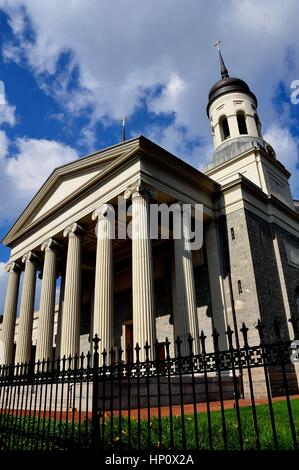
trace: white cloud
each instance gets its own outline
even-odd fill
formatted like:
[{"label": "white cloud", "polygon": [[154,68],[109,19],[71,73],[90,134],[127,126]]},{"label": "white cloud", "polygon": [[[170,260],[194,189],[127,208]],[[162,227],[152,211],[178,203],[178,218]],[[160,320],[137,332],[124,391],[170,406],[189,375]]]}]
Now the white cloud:
[{"label": "white cloud", "polygon": [[48,177],[55,168],[78,158],[76,151],[68,146],[58,142],[42,139],[35,139],[19,138],[15,143],[16,150],[13,156],[7,157],[7,149],[8,141],[3,131],[0,131],[0,181],[1,191],[6,197],[6,204],[0,206],[0,222],[8,221],[12,221],[25,206]]},{"label": "white cloud", "polygon": [[[0,223],[9,222],[13,221],[18,214],[30,200],[35,193],[48,177],[55,168],[78,158],[77,152],[69,146],[59,142],[43,139],[18,138],[16,141],[10,141],[5,131],[0,129],[0,184],[2,199],[2,204],[0,206]],[[16,123],[14,118],[15,108],[8,103],[5,95],[3,82],[0,81],[0,125],[6,123],[12,126]],[[11,148],[15,148],[12,154]],[[3,203],[5,197],[5,205]]]},{"label": "white cloud", "polygon": [[11,158],[7,159],[6,164],[6,173],[9,177],[17,191],[20,191],[26,194],[32,195],[47,178],[56,167],[69,162],[77,158],[77,154],[75,150],[66,145],[53,141],[42,139],[37,140],[33,139],[19,138],[16,143],[17,149],[16,154]]},{"label": "white cloud", "polygon": [[15,106],[10,105],[7,101],[6,99],[4,82],[0,80],[0,125],[6,123],[10,125],[10,126],[14,126],[15,122]]},{"label": "white cloud", "polygon": [[292,174],[290,181],[292,192],[295,197],[299,198],[299,138],[292,135],[289,129],[281,127],[278,123],[273,123],[266,132],[264,136],[265,140],[271,144],[275,150],[278,158]]},{"label": "white cloud", "polygon": [[149,106],[150,111],[157,113],[155,114],[164,113],[173,113],[177,111],[177,107],[182,95],[186,89],[186,85],[182,79],[176,74],[172,74],[169,79],[160,96],[152,99],[148,106]]},{"label": "white cloud", "polygon": [[[272,0],[270,9],[268,0],[235,0],[207,2],[196,0],[188,0],[188,7],[180,0],[129,0],[118,0],[117,5],[109,0],[72,0],[66,3],[59,0],[17,0],[13,2],[0,0],[0,6],[9,16],[14,39],[3,44],[3,58],[24,64],[32,70],[42,88],[59,102],[63,110],[74,116],[88,110],[89,122],[81,131],[77,143],[93,147],[96,140],[95,128],[98,120],[107,125],[125,114],[129,117],[142,103],[146,103],[150,112],[156,115],[167,113],[172,115],[172,124],[160,125],[160,129],[148,128],[149,136],[198,167],[206,163],[207,153],[210,149],[210,127],[205,111],[209,87],[219,78],[219,69],[213,43],[218,36],[223,40],[223,51],[230,73],[245,79],[258,97],[260,115],[264,128],[270,128],[277,116],[273,103],[273,97],[281,80],[288,88],[292,80],[299,78],[299,63],[298,59],[299,33],[297,25],[299,6],[297,0],[288,0],[288,8],[281,8],[281,0]],[[26,34],[29,23],[34,34]],[[74,71],[78,77],[78,83],[74,86]],[[59,66],[64,53],[64,67]],[[195,140],[200,144],[189,146]]]},{"label": "white cloud", "polygon": [[[157,115],[165,112],[173,114],[174,128],[184,127],[188,133],[181,133],[181,138],[210,140],[210,128],[205,112],[208,90],[219,77],[219,72],[216,53],[212,48],[216,37],[222,38],[225,59],[231,73],[247,80],[260,101],[260,113],[264,127],[268,128],[276,117],[272,99],[280,80],[288,87],[292,80],[299,77],[299,63],[296,59],[299,45],[299,31],[297,25],[299,6],[297,0],[288,0],[288,8],[281,8],[281,0],[272,0],[270,9],[268,0],[255,1],[251,0],[235,0],[207,2],[196,0],[189,0],[188,5],[180,0],[129,0],[118,0],[117,5],[109,0],[73,0],[65,3],[60,0],[17,0],[13,2],[0,0],[0,5],[9,16],[15,39],[3,45],[3,54],[6,59],[27,64],[35,74],[41,87],[53,96],[73,116],[87,109],[90,121],[78,138],[78,142],[93,146],[95,141],[95,127],[98,120],[106,123],[120,118],[123,113],[129,116],[145,101],[150,111]],[[71,86],[74,71],[78,72],[78,86]],[[26,33],[29,21],[34,33],[30,39]],[[66,58],[63,70],[58,66],[62,53]],[[180,141],[175,153],[184,143]],[[165,133],[170,135],[171,129],[165,129]]]}]

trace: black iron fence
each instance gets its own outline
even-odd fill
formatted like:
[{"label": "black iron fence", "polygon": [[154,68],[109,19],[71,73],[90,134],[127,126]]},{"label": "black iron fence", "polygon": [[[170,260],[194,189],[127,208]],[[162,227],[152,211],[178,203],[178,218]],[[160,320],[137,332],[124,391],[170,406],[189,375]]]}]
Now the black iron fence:
[{"label": "black iron fence", "polygon": [[[213,333],[213,352],[206,352],[206,337],[202,331],[199,339],[200,353],[194,354],[194,338],[188,337],[189,354],[183,356],[180,337],[175,342],[175,358],[170,355],[170,343],[167,338],[164,343],[165,357],[161,356],[161,343],[156,342],[153,353],[149,344],[144,345],[145,360],[141,361],[140,347],[101,351],[99,337],[93,338],[93,353],[73,357],[0,367],[0,450],[67,450],[77,448],[132,450],[168,450],[297,449],[299,434],[299,366],[296,362],[297,341],[286,341],[281,338],[279,324],[274,322],[275,339],[269,343],[265,341],[263,324],[257,324],[260,341],[259,345],[252,346],[248,345],[248,330],[244,324],[241,329],[242,348],[234,346],[234,334],[231,328],[227,330],[228,349],[224,351],[219,350],[219,336],[216,329]],[[295,338],[299,338],[296,323],[292,318]]]}]

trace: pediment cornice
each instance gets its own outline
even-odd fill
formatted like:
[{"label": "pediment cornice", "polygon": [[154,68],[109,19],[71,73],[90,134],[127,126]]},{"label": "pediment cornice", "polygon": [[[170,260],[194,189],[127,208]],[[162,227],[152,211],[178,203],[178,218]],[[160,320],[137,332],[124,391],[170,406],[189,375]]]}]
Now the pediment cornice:
[{"label": "pediment cornice", "polygon": [[42,205],[58,186],[62,182],[68,178],[83,174],[89,171],[98,170],[98,174],[89,180],[79,188],[81,194],[103,177],[123,160],[129,157],[139,149],[139,139],[134,139],[124,143],[99,152],[94,153],[88,156],[55,169],[30,202],[15,223],[4,237],[2,243],[8,246],[25,233],[32,230],[34,227],[39,225],[48,218],[53,216],[55,212],[60,210],[62,206],[68,204],[74,197],[75,199],[79,191],[75,190],[44,214],[36,220],[33,219]]},{"label": "pediment cornice", "polygon": [[[31,233],[55,217],[79,198],[83,197],[97,185],[112,177],[125,165],[132,161],[132,164],[138,158],[150,158],[158,163],[157,168],[165,168],[169,173],[182,176],[190,185],[199,187],[212,196],[219,190],[220,186],[209,177],[190,165],[144,137],[139,137],[92,154],[55,169],[2,240],[3,244],[11,247]],[[48,210],[41,211],[49,197],[64,180],[84,174],[98,169],[98,173],[93,176],[77,188],[58,201]]]}]

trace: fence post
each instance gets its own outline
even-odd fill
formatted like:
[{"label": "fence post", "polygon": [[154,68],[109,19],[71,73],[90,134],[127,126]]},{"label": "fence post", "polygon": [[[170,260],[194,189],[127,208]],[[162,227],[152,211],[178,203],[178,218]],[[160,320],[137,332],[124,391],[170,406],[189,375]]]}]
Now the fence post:
[{"label": "fence post", "polygon": [[95,336],[92,340],[94,344],[93,365],[93,372],[92,405],[92,449],[98,449],[100,445],[100,434],[99,411],[99,379],[98,375],[99,369],[99,354],[98,352],[100,339],[96,333]]}]

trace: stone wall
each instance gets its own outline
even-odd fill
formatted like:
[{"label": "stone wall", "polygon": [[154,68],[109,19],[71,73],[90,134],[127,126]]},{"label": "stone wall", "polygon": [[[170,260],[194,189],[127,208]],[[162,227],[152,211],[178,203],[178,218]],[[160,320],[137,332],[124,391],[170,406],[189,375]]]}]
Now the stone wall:
[{"label": "stone wall", "polygon": [[[227,269],[231,271],[231,279],[235,310],[237,328],[239,331],[244,321],[249,329],[248,338],[251,344],[258,344],[259,339],[257,331],[255,327],[260,316],[260,311],[252,255],[245,210],[242,208],[227,215],[224,223],[227,231],[227,240],[228,250]],[[232,323],[231,318],[228,322]],[[233,230],[234,240],[232,235]]]},{"label": "stone wall", "polygon": [[297,266],[289,261],[287,254],[285,242],[286,242],[295,247],[299,252],[299,239],[295,237],[291,234],[279,226],[273,224],[273,230],[277,234],[282,265],[284,274],[290,309],[290,312],[297,315],[299,321],[299,313],[296,306],[296,291],[299,287],[299,264]]},{"label": "stone wall", "polygon": [[268,340],[275,339],[275,335],[273,329],[273,322],[276,317],[281,322],[281,330],[283,337],[287,337],[288,333],[281,288],[278,271],[273,244],[272,228],[270,223],[268,223],[251,212],[246,211],[246,217],[251,250],[252,260],[255,277],[260,310],[261,319],[265,326],[265,333]]}]

